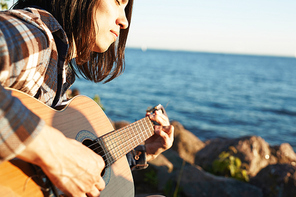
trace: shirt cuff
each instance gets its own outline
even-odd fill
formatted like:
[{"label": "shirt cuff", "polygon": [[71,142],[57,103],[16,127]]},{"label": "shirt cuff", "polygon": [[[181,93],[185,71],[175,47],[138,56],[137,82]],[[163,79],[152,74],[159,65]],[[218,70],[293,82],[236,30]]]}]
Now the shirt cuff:
[{"label": "shirt cuff", "polygon": [[138,146],[127,154],[127,159],[129,163],[131,170],[139,170],[146,169],[148,166],[146,156],[146,150],[145,145],[140,145]]}]

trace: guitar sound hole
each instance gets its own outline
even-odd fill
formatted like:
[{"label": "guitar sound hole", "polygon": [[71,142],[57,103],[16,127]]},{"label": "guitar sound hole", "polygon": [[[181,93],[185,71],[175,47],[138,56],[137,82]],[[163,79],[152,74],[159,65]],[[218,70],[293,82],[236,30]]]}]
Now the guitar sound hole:
[{"label": "guitar sound hole", "polygon": [[[86,140],[83,140],[82,144],[93,150],[93,151],[103,157],[104,160],[104,152],[100,145],[92,140],[88,139],[84,139]],[[101,174],[101,176],[104,176],[105,172],[105,169],[107,168],[104,168]]]}]

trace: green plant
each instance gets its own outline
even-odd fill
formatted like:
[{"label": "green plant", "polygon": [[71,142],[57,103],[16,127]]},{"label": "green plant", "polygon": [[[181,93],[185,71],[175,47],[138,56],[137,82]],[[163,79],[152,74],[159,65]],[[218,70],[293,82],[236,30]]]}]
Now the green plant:
[{"label": "green plant", "polygon": [[179,197],[183,194],[181,194],[183,190],[183,189],[180,185],[183,172],[185,164],[186,164],[185,160],[183,160],[181,168],[177,178],[177,182],[175,184],[172,179],[169,179],[166,184],[164,189],[164,193],[166,196]]},{"label": "green plant", "polygon": [[158,183],[157,174],[155,170],[151,170],[147,172],[144,174],[144,181],[150,185],[155,186],[153,187],[157,187]]},{"label": "green plant", "polygon": [[179,186],[178,185],[178,189],[177,187],[173,180],[171,179],[167,181],[165,187],[163,191],[165,196],[170,197],[180,197],[182,196],[183,188]]},{"label": "green plant", "polygon": [[8,8],[8,4],[4,1],[9,1],[7,0],[1,0],[0,2],[1,10],[7,10]]},{"label": "green plant", "polygon": [[102,104],[100,99],[99,95],[96,94],[93,99],[102,109],[104,112],[105,110],[105,109]]},{"label": "green plant", "polygon": [[173,188],[173,182],[170,178],[166,183],[164,190],[164,191],[165,196],[172,196],[174,191]]},{"label": "green plant", "polygon": [[242,168],[242,164],[241,160],[237,157],[233,156],[233,153],[223,151],[219,156],[219,158],[215,160],[214,161],[212,164],[212,169],[214,174],[218,175],[229,176],[236,179],[247,182],[249,181],[249,178],[246,170]]},{"label": "green plant", "polygon": [[178,197],[179,195],[180,185],[181,179],[185,164],[186,163],[185,160],[183,160],[182,165],[178,178],[176,187],[174,192],[174,196],[172,197]]}]

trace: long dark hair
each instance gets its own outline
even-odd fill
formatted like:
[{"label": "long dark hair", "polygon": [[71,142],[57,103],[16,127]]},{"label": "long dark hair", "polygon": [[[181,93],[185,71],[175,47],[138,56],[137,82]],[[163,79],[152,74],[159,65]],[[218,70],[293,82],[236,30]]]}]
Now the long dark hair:
[{"label": "long dark hair", "polygon": [[[94,9],[98,4],[98,0],[18,0],[12,9],[18,9],[34,5],[46,10],[54,16],[66,32],[69,40],[69,50],[65,61],[70,62],[72,55],[75,41],[77,57],[76,59],[77,67],[73,66],[73,70],[77,75],[77,71],[85,78],[95,82],[102,82],[100,81],[109,82],[118,76],[123,72],[125,64],[124,57],[125,59],[124,53],[128,32],[130,26],[126,29],[121,29],[119,39],[117,43],[113,43],[106,52],[102,53],[94,52],[90,50],[94,47],[96,37],[93,18]],[[129,0],[129,2],[125,9],[127,19],[130,24],[133,4],[133,0]]]}]

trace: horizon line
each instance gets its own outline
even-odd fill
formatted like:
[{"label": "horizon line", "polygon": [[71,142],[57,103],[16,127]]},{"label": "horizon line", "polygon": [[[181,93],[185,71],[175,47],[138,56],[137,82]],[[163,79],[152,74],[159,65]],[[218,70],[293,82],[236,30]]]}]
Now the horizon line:
[{"label": "horizon line", "polygon": [[142,47],[130,46],[126,46],[127,49],[138,49],[143,51],[144,52],[148,50],[157,50],[164,51],[181,52],[188,52],[205,53],[218,54],[233,55],[237,55],[254,56],[262,56],[275,57],[292,58],[296,58],[296,52],[294,56],[292,55],[275,54],[261,53],[242,53],[238,52],[214,51],[209,51],[203,50],[205,51],[200,50],[186,49],[169,49],[165,48],[149,47]]}]

